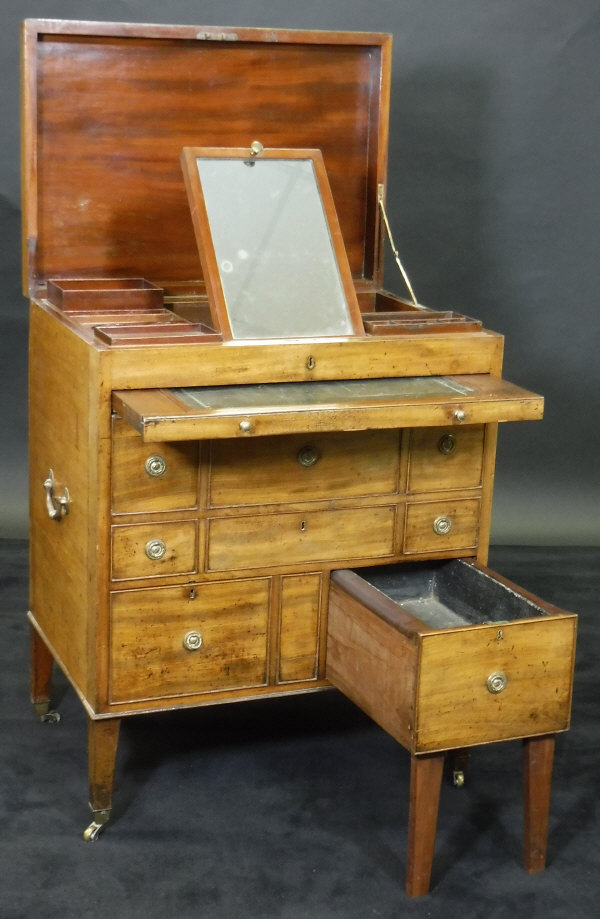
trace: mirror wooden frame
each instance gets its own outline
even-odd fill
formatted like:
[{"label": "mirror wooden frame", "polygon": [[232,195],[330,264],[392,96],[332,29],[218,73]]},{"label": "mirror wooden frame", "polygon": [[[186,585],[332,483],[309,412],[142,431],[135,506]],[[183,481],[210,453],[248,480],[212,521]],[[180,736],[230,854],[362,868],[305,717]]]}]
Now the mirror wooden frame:
[{"label": "mirror wooden frame", "polygon": [[[213,323],[226,341],[234,339],[211,231],[205,197],[197,165],[197,158],[211,158],[248,160],[254,157],[258,160],[273,159],[312,160],[317,184],[347,307],[352,337],[365,335],[361,313],[322,154],[319,149],[273,148],[262,149],[258,154],[247,148],[205,147],[183,147],[181,161],[197,244]],[[349,337],[343,334],[323,335],[318,334],[301,337],[315,338]],[[277,341],[298,336],[283,336],[270,341]]]}]

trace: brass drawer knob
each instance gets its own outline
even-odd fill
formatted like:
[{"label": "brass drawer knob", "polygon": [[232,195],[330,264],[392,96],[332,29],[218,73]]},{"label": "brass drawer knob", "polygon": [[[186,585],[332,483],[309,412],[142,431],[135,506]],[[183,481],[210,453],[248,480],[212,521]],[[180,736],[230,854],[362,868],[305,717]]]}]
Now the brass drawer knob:
[{"label": "brass drawer knob", "polygon": [[439,439],[438,446],[439,452],[444,455],[450,455],[456,450],[456,437],[450,433],[446,433]]},{"label": "brass drawer knob", "polygon": [[488,691],[492,694],[497,694],[503,691],[507,684],[507,678],[505,674],[501,672],[496,672],[488,676],[486,683]]},{"label": "brass drawer knob", "polygon": [[193,630],[184,635],[183,644],[187,651],[196,651],[202,646],[203,640],[201,633]]},{"label": "brass drawer knob", "polygon": [[145,469],[148,475],[152,477],[157,477],[161,476],[165,473],[167,466],[165,459],[159,455],[153,455],[148,457],[145,463]]},{"label": "brass drawer knob", "polygon": [[454,411],[454,419],[459,423],[464,422],[466,419],[466,412],[462,409],[459,408]]},{"label": "brass drawer knob", "polygon": [[314,466],[320,458],[320,455],[317,449],[312,445],[305,445],[298,451],[297,458],[299,464],[304,467],[308,468]]},{"label": "brass drawer knob", "polygon": [[148,541],[145,547],[145,555],[151,560],[159,560],[163,558],[166,552],[166,545],[162,539],[153,539]]},{"label": "brass drawer knob", "polygon": [[433,528],[434,532],[438,535],[443,536],[447,534],[451,531],[452,525],[452,520],[447,516],[440,516],[435,519],[433,524]]}]

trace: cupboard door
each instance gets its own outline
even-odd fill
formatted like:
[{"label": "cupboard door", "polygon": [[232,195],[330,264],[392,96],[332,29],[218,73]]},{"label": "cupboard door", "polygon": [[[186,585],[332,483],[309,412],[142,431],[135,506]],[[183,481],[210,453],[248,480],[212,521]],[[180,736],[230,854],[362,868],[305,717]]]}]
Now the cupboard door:
[{"label": "cupboard door", "polygon": [[320,614],[321,574],[301,574],[299,575],[285,575],[281,579],[278,683],[317,679],[318,674],[319,628]]}]

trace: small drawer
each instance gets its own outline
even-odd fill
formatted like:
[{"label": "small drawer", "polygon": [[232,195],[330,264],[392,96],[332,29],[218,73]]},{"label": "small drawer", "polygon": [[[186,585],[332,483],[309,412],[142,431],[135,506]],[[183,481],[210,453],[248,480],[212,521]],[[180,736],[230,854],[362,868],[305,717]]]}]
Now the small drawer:
[{"label": "small drawer", "polygon": [[219,518],[213,518],[208,521],[208,569],[212,571],[247,569],[277,566],[286,566],[318,561],[339,561],[346,559],[376,558],[393,555],[396,508],[392,506],[378,506],[302,513],[272,514]]},{"label": "small drawer", "polygon": [[113,421],[112,458],[112,513],[117,514],[179,510],[196,507],[197,503],[198,449],[197,443],[193,442],[144,444],[139,434],[122,419],[115,417]]},{"label": "small drawer", "polygon": [[455,560],[436,563],[409,564],[331,573],[328,630],[327,677],[403,745],[417,754],[562,731],[569,727],[577,617],[549,605],[474,562]]},{"label": "small drawer", "polygon": [[209,499],[212,507],[268,504],[295,501],[393,494],[397,492],[399,468],[399,436],[397,431],[382,431],[265,437],[245,441],[242,448],[237,440],[213,441],[211,445]]},{"label": "small drawer", "polygon": [[457,488],[473,488],[481,485],[484,436],[484,425],[472,425],[461,427],[451,427],[415,428],[410,431],[409,446],[408,492],[427,492]]},{"label": "small drawer", "polygon": [[114,580],[192,573],[197,570],[197,525],[195,521],[176,521],[167,523],[114,526],[112,530],[112,576]]},{"label": "small drawer", "polygon": [[267,645],[269,610],[269,579],[251,579],[242,581],[216,582],[190,586],[114,592],[111,597],[110,669],[110,700],[113,704],[265,685],[267,678]]},{"label": "small drawer", "polygon": [[480,506],[480,500],[476,498],[423,502],[408,502],[407,506],[404,545],[404,554],[443,552],[477,547]]}]

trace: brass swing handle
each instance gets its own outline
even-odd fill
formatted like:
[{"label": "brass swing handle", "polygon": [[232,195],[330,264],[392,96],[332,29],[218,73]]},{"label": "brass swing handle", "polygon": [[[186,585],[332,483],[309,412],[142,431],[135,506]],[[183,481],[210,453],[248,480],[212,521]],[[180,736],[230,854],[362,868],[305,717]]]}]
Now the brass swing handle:
[{"label": "brass swing handle", "polygon": [[54,491],[55,482],[53,470],[50,469],[47,477],[44,482],[44,487],[46,495],[46,509],[50,518],[59,521],[68,514],[70,498],[68,490],[65,486],[62,496],[55,496]]}]

